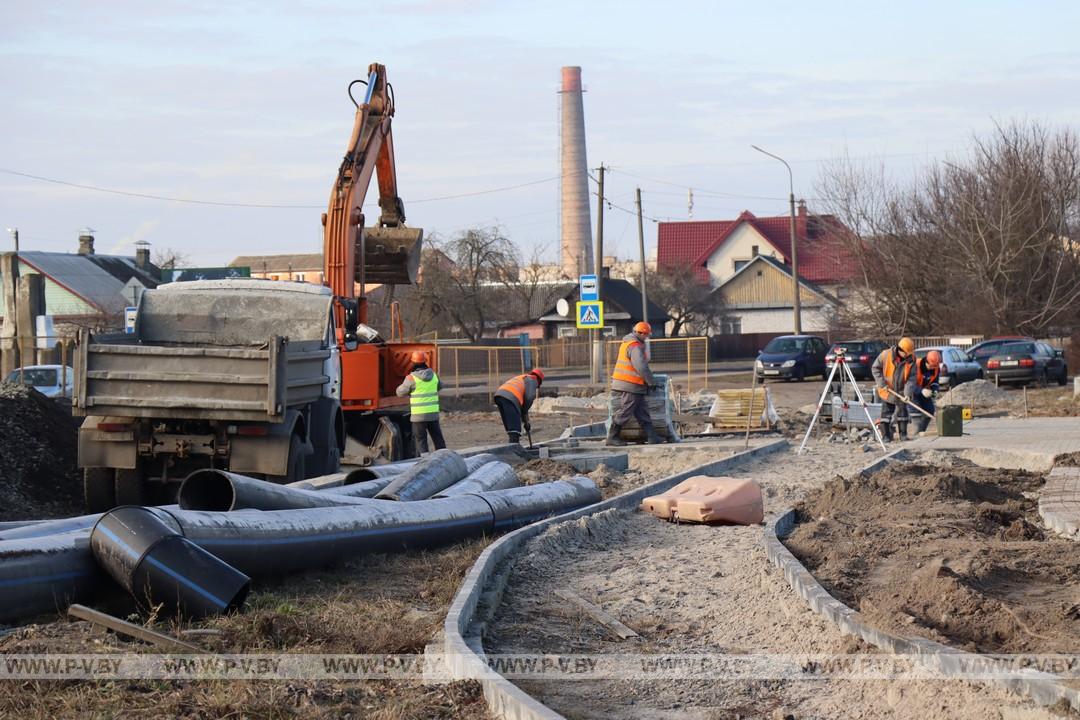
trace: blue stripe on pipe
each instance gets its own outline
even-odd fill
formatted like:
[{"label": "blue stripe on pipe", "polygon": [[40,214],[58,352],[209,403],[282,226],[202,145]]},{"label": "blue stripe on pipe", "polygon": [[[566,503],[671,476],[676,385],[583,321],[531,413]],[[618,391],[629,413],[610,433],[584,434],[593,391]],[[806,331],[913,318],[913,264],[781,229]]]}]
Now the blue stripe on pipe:
[{"label": "blue stripe on pipe", "polygon": [[385,534],[389,531],[400,532],[408,532],[418,529],[433,530],[477,523],[479,518],[468,518],[459,520],[441,523],[413,525],[397,525],[320,535],[309,535],[275,538],[218,538],[205,540],[193,538],[193,542],[202,547],[257,545],[274,545],[304,543],[344,539],[377,534]]},{"label": "blue stripe on pipe", "polygon": [[99,524],[96,528],[96,531],[100,531],[109,538],[131,557],[136,560],[138,560],[140,556],[137,552],[114,533],[103,525]]},{"label": "blue stripe on pipe", "polygon": [[216,604],[222,608],[228,607],[228,602],[224,601],[203,588],[188,578],[173,570],[164,564],[152,557],[148,556],[145,560],[168,575]]},{"label": "blue stripe on pipe", "polygon": [[23,578],[0,580],[0,587],[8,587],[34,583],[44,583],[62,580],[68,580],[91,575],[93,573],[86,571],[80,571],[78,572],[72,572]]}]

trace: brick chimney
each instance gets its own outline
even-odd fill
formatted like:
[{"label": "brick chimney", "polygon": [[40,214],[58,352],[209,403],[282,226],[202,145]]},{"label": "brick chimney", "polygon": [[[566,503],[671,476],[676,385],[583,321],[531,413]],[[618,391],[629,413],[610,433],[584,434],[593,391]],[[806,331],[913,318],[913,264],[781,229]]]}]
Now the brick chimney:
[{"label": "brick chimney", "polygon": [[94,245],[94,230],[90,228],[85,228],[80,231],[79,240],[78,254],[83,255],[91,255],[95,254]]},{"label": "brick chimney", "polygon": [[141,240],[135,243],[136,248],[135,259],[135,263],[136,267],[143,270],[148,270],[150,263],[150,243],[144,240]]},{"label": "brick chimney", "polygon": [[797,206],[796,225],[796,237],[801,240],[808,238],[808,214],[805,200],[800,199]]}]

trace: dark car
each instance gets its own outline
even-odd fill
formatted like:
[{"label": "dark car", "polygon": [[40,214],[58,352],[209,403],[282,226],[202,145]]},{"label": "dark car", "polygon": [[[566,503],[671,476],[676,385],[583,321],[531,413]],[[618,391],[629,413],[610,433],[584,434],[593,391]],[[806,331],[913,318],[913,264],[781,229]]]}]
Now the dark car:
[{"label": "dark car", "polygon": [[999,348],[997,353],[989,358],[986,365],[986,373],[988,378],[999,383],[1009,382],[1046,384],[1051,380],[1056,380],[1061,386],[1066,383],[1068,371],[1063,351],[1053,348],[1045,343],[1034,341],[1006,343]]},{"label": "dark car", "polygon": [[971,381],[983,377],[984,373],[983,368],[962,349],[954,346],[934,346],[916,349],[916,358],[923,359],[930,350],[936,350],[942,355],[942,364],[939,383],[942,388],[951,388],[961,383]]},{"label": "dark car", "polygon": [[801,380],[807,376],[819,375],[826,378],[827,370],[825,362],[827,344],[820,337],[808,335],[786,335],[772,339],[760,353],[755,363],[755,374],[760,379],[779,378]]},{"label": "dark car", "polygon": [[998,336],[978,343],[966,349],[969,356],[985,369],[989,359],[998,352],[1003,345],[1018,342],[1033,342],[1034,338],[1023,336]]},{"label": "dark car", "polygon": [[886,348],[885,343],[874,340],[841,341],[833,344],[825,358],[827,367],[830,371],[834,363],[837,350],[843,349],[847,365],[851,370],[856,379],[870,379],[872,375],[871,368],[878,355]]}]

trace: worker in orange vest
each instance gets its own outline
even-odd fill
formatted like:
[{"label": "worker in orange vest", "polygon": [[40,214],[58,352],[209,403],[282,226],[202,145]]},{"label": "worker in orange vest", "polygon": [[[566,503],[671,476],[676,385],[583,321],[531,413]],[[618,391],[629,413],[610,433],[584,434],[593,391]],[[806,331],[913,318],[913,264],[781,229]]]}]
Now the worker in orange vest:
[{"label": "worker in orange vest", "polygon": [[899,440],[906,440],[909,415],[906,401],[912,401],[916,391],[916,377],[914,357],[914,342],[908,337],[902,337],[895,346],[882,351],[872,365],[872,372],[882,405],[881,416],[882,434],[885,440],[892,440],[894,420],[899,432]]},{"label": "worker in orange vest", "polygon": [[[916,381],[917,393],[913,399],[916,404],[931,415],[935,414],[934,396],[938,392],[942,359],[941,353],[936,350],[930,350],[924,358],[916,361]],[[930,419],[920,413],[916,419],[917,431],[922,432],[927,429]]]},{"label": "worker in orange vest", "polygon": [[619,405],[612,416],[607,439],[607,445],[620,446],[627,445],[620,435],[622,428],[631,418],[635,418],[645,434],[648,444],[663,443],[663,439],[655,432],[646,399],[649,389],[657,387],[658,383],[649,367],[645,342],[652,332],[651,325],[645,321],[634,324],[633,331],[623,338],[612,375],[611,390]]},{"label": "worker in orange vest", "polygon": [[532,431],[528,413],[544,380],[544,374],[541,369],[535,368],[525,374],[514,376],[502,384],[495,393],[494,400],[499,412],[510,443],[519,443],[523,426],[527,433]]}]

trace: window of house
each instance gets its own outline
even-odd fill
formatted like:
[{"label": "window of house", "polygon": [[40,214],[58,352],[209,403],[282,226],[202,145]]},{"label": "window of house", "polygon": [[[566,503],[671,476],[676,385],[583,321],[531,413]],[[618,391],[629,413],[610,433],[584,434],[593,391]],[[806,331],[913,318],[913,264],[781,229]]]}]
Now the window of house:
[{"label": "window of house", "polygon": [[748,264],[749,260],[733,260],[735,273],[743,268],[744,266]]},{"label": "window of house", "polygon": [[741,317],[728,317],[721,320],[721,333],[727,335],[732,335],[741,334]]},{"label": "window of house", "polygon": [[295,279],[299,282],[305,282],[305,274],[303,273],[298,273],[295,275]]}]

